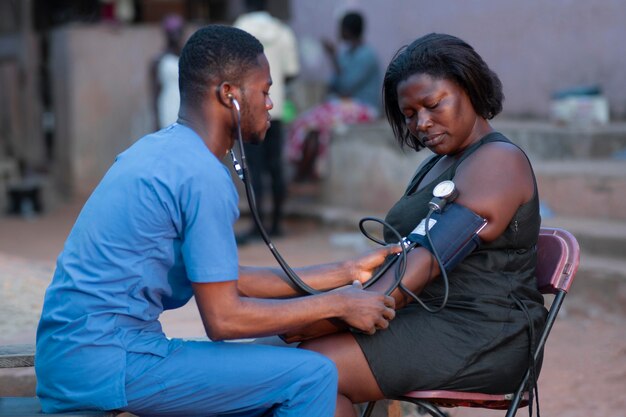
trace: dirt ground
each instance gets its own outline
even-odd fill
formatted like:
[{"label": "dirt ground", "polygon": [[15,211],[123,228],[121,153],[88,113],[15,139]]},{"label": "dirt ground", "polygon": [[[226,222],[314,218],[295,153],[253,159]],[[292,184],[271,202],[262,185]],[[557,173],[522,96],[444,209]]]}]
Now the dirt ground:
[{"label": "dirt ground", "polygon": [[[541,412],[542,416],[578,417],[601,416],[626,417],[626,286],[626,282],[605,280],[591,273],[579,273],[578,280],[572,288],[547,344],[543,369],[539,381],[539,389]],[[33,343],[43,295],[53,270],[54,261],[81,206],[82,201],[62,205],[51,213],[29,219],[5,216],[0,218],[0,344],[17,343]],[[289,221],[286,236],[274,241],[285,258],[294,266],[344,259],[368,247],[367,241],[354,231],[320,226],[310,221]],[[164,314],[162,318],[165,331],[170,337],[198,337],[204,334],[194,303],[190,302],[187,306]],[[257,242],[240,248],[241,264],[274,265],[274,260],[264,246]],[[458,417],[502,416],[504,412],[464,409],[452,409],[449,415]],[[405,416],[417,415],[411,407],[403,407]],[[247,225],[244,219],[236,227],[243,228]],[[521,410],[518,415],[525,416],[528,410]]]}]

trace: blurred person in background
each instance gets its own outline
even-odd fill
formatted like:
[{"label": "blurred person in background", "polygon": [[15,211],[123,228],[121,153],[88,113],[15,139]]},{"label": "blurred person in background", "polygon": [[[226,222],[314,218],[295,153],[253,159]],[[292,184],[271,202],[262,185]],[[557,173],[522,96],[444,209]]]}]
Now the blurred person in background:
[{"label": "blurred person in background", "polygon": [[380,66],[376,53],[373,48],[365,43],[363,37],[365,26],[364,16],[357,12],[348,12],[342,18],[339,25],[340,37],[344,44],[339,48],[333,43],[327,40],[323,41],[324,47],[332,63],[333,73],[329,86],[329,97],[327,101],[305,112],[292,123],[288,138],[288,157],[295,165],[294,181],[299,182],[314,181],[320,178],[318,159],[327,155],[332,130],[344,124],[353,124],[373,121],[379,116],[380,104]]},{"label": "blurred person in background", "polygon": [[[253,187],[261,221],[265,220],[264,200],[268,180],[271,191],[272,210],[269,231],[270,236],[281,236],[283,232],[281,225],[283,214],[283,206],[286,196],[286,188],[283,157],[284,137],[283,119],[285,107],[287,84],[296,77],[300,69],[297,43],[295,35],[290,27],[267,12],[265,0],[246,0],[247,12],[234,21],[234,26],[246,31],[256,37],[262,44],[269,63],[272,80],[271,97],[274,105],[270,112],[271,124],[262,143],[255,144],[245,143],[244,146]],[[248,231],[237,236],[238,243],[242,244],[260,236],[254,223]]]},{"label": "blurred person in background", "polygon": [[177,120],[180,103],[179,89],[178,84],[178,63],[183,44],[184,28],[184,21],[182,17],[178,15],[172,14],[166,16],[161,23],[162,32],[164,36],[165,46],[164,50],[154,59],[150,69],[150,75],[152,95],[152,102],[155,121],[155,129],[158,130],[168,126]]}]

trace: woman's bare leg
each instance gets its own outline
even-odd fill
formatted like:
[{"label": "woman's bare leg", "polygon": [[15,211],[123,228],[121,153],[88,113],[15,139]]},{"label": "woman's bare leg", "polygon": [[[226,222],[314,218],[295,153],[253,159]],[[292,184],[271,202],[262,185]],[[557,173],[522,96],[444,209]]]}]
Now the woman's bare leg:
[{"label": "woman's bare leg", "polygon": [[352,334],[346,332],[323,337],[302,343],[300,347],[318,352],[333,360],[338,370],[339,377],[337,407],[334,417],[353,417],[357,415],[352,404],[384,399],[384,395],[381,391],[371,371],[364,355]]}]

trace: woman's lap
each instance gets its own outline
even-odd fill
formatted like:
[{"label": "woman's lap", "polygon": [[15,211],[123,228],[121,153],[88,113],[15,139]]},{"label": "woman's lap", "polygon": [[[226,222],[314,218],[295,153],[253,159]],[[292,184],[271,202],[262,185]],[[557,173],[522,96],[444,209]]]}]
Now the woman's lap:
[{"label": "woman's lap", "polygon": [[355,334],[355,338],[367,359],[374,377],[386,397],[396,396],[412,390],[440,389],[491,392],[514,390],[527,366],[528,351],[527,334],[522,325],[507,326],[501,321],[490,322],[483,317],[484,322],[477,326],[477,318],[466,313],[428,313],[416,304],[399,311],[387,330],[379,332],[372,336]]}]

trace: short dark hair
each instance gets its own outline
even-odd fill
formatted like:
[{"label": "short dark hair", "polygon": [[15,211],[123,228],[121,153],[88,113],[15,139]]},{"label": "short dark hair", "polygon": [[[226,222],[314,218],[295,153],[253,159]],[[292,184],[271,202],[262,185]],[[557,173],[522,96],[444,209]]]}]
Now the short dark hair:
[{"label": "short dark hair", "polygon": [[407,128],[404,116],[398,106],[397,85],[415,74],[427,74],[435,78],[451,80],[461,87],[467,93],[473,107],[477,114],[487,119],[491,119],[501,112],[503,99],[502,84],[498,77],[487,65],[478,53],[468,44],[462,40],[451,35],[432,33],[417,39],[407,46],[402,47],[396,54],[390,63],[385,74],[383,84],[383,101],[386,115],[396,138],[402,147],[406,145],[416,150],[422,149],[422,145],[410,133]]},{"label": "short dark hair", "polygon": [[352,35],[356,38],[361,38],[364,28],[364,18],[360,13],[356,12],[347,12],[343,17],[341,21],[341,25],[342,29],[346,31]]},{"label": "short dark hair", "polygon": [[182,102],[199,103],[211,84],[226,81],[234,83],[241,82],[246,73],[251,69],[259,66],[258,56],[263,53],[263,46],[254,36],[242,30],[229,26],[217,25],[209,25],[198,30],[192,35],[183,48],[179,61],[179,86]]}]

